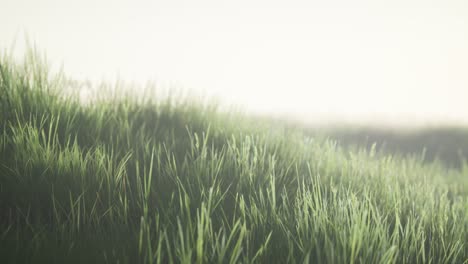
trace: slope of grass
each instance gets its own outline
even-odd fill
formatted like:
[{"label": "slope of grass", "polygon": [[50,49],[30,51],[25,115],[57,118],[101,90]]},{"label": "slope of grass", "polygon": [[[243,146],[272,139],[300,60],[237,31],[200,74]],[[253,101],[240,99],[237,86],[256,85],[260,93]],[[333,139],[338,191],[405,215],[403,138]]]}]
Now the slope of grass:
[{"label": "slope of grass", "polygon": [[60,91],[67,81],[59,76],[51,76],[40,57],[30,53],[23,64],[16,63],[4,54],[0,63],[0,248],[0,263],[468,263],[468,168],[465,164],[458,170],[450,170],[438,163],[424,164],[421,156],[408,157],[377,155],[375,149],[350,151],[342,149],[335,142],[307,137],[296,130],[273,127],[241,115],[219,111],[213,106],[188,99],[115,97],[96,100],[89,104],[80,104],[76,98]]}]

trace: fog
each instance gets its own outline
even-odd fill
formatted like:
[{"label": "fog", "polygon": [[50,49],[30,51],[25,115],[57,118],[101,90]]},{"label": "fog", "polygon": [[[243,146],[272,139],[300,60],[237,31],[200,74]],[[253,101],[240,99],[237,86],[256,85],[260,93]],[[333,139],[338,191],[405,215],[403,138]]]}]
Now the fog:
[{"label": "fog", "polygon": [[28,35],[47,56],[53,65],[63,64],[66,73],[76,79],[93,81],[121,79],[143,83],[148,80],[155,81],[160,87],[184,89],[219,98],[225,104],[236,104],[253,113],[273,115],[311,122],[337,122],[393,124],[468,124],[468,109],[465,102],[468,96],[468,5],[465,0],[345,1],[248,0],[234,1],[205,0],[197,1],[130,1],[0,0],[0,48],[9,48],[16,37],[15,52],[20,55],[25,49],[24,34]]}]

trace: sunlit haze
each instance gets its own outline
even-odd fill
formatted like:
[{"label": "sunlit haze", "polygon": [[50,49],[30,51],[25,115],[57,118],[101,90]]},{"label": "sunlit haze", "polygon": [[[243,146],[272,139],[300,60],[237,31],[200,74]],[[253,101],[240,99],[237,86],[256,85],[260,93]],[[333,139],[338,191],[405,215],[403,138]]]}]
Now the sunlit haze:
[{"label": "sunlit haze", "polygon": [[0,0],[0,44],[2,49],[10,47],[16,37],[16,52],[23,53],[25,32],[47,56],[52,64],[63,64],[66,73],[80,80],[112,80],[116,78],[143,83],[147,80],[154,80],[162,86],[175,87],[219,97],[226,104],[237,104],[254,113],[281,115],[308,121],[385,122],[406,124],[443,122],[455,124],[468,123],[468,2],[464,0],[437,0],[347,1],[247,0],[225,1],[216,0],[186,1],[175,0],[151,1],[83,0],[79,1],[57,0]]}]

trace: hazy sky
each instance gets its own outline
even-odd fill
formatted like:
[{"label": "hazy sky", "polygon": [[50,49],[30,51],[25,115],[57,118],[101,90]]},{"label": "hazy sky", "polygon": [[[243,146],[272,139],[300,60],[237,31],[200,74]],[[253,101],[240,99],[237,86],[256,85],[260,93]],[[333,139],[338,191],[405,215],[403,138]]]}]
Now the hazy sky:
[{"label": "hazy sky", "polygon": [[[2,48],[10,46],[16,34],[20,41],[25,29],[41,50],[45,51],[53,64],[64,63],[65,71],[76,78],[93,80],[112,79],[119,73],[121,79],[141,81],[151,79],[159,82],[219,96],[226,102],[240,104],[253,111],[294,115],[299,118],[314,119],[318,116],[341,118],[349,121],[376,118],[407,123],[417,121],[468,121],[468,0],[419,0],[359,1],[343,0],[297,1],[247,0],[225,1],[218,0],[184,1],[177,0],[155,1],[82,0],[78,1],[56,0],[0,0],[0,44]],[[23,45],[16,45],[20,52]]]}]

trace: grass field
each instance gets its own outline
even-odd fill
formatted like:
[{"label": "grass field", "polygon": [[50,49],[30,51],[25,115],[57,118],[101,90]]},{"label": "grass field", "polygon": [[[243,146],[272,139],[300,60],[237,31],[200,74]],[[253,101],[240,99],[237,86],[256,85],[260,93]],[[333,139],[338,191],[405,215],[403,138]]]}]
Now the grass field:
[{"label": "grass field", "polygon": [[424,153],[424,161],[430,163],[436,161],[442,162],[445,166],[453,168],[459,168],[465,164],[467,160],[468,148],[468,128],[461,126],[444,126],[442,127],[410,128],[405,128],[398,130],[391,128],[385,128],[365,127],[350,129],[346,127],[329,129],[328,132],[322,131],[321,133],[329,136],[330,138],[335,139],[344,146],[361,146],[370,149],[375,144],[377,149],[383,153],[399,153],[405,155],[412,155]]},{"label": "grass field", "polygon": [[468,165],[462,161],[456,168],[447,167],[441,162],[427,162],[423,156],[384,153],[375,148],[343,148],[334,141],[313,137],[299,129],[263,122],[238,113],[218,110],[216,105],[184,97],[130,96],[103,96],[84,105],[71,92],[63,93],[67,80],[61,75],[51,75],[41,57],[29,52],[24,63],[18,63],[3,53],[0,63],[0,263],[468,263]]}]

